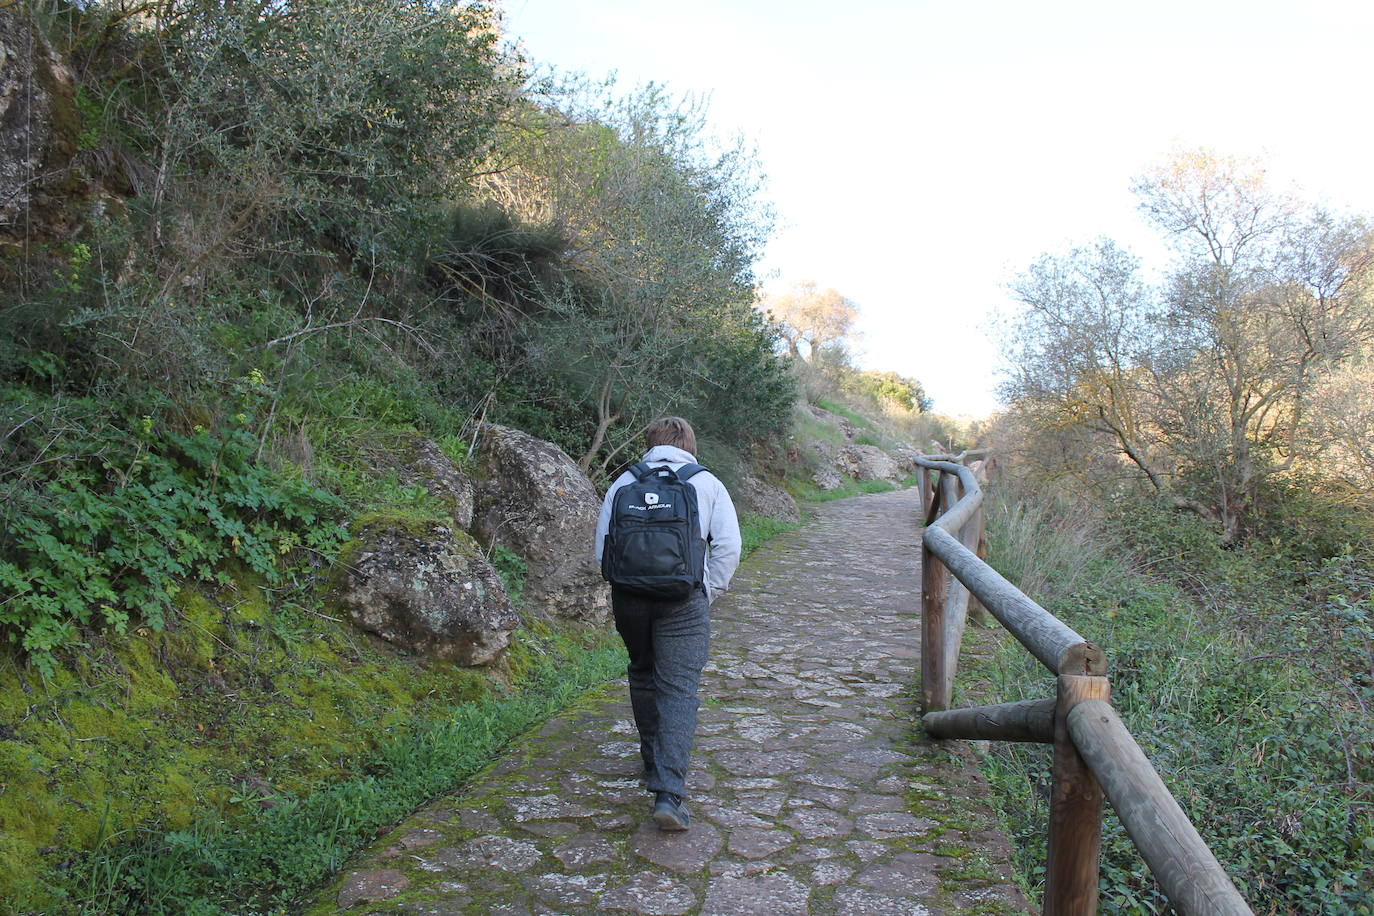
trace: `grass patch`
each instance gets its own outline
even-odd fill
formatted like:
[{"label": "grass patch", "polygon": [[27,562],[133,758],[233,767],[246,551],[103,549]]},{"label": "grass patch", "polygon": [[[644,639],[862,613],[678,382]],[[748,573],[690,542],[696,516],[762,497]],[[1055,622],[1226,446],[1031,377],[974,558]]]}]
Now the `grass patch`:
[{"label": "grass patch", "polygon": [[863,429],[871,429],[874,425],[870,418],[850,408],[831,400],[822,399],[815,404],[822,409],[847,419],[857,427]]},{"label": "grass patch", "polygon": [[742,541],[742,558],[746,557],[764,543],[784,533],[800,528],[803,523],[749,513],[744,513],[739,518]]},{"label": "grass patch", "polygon": [[845,477],[840,487],[829,490],[825,490],[815,485],[814,481],[806,480],[794,482],[791,488],[792,495],[800,502],[809,503],[821,503],[860,495],[884,492],[899,488],[895,485],[884,480],[858,481]]},{"label": "grass patch", "polygon": [[798,409],[795,414],[795,434],[801,441],[816,440],[838,444],[844,444],[848,440],[837,425],[815,417],[810,411]]}]

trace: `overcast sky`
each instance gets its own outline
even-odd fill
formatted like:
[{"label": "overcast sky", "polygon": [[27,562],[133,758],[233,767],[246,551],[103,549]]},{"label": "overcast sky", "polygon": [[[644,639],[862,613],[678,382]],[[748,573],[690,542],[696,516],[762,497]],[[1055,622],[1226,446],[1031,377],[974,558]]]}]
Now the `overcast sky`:
[{"label": "overcast sky", "polygon": [[941,412],[980,415],[993,410],[997,349],[989,335],[994,313],[1011,307],[1004,284],[1043,251],[1059,251],[1105,233],[1156,264],[1165,250],[1136,212],[1129,182],[1173,148],[1206,146],[1223,153],[1266,156],[1273,176],[1335,206],[1374,213],[1374,171],[1371,167],[1370,50],[1374,45],[1374,3],[1330,0],[1156,0],[1152,3],[998,0],[980,3],[780,0],[700,0],[686,5],[624,0],[504,0],[509,33],[534,61],[599,77],[614,71],[624,85],[656,81],[679,93],[710,94],[712,122],[723,136],[741,132],[756,145],[782,225],[759,270],[775,286],[808,279],[846,294],[862,308],[859,364],[919,378]]}]

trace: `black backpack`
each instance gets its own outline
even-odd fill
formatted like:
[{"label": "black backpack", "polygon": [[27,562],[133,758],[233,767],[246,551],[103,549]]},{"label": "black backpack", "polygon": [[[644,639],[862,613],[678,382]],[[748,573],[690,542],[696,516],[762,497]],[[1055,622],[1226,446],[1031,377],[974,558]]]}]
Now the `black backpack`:
[{"label": "black backpack", "polygon": [[668,467],[653,467],[641,462],[628,469],[635,479],[615,492],[608,531],[603,545],[602,576],[620,589],[650,597],[674,600],[684,599],[703,586],[707,543],[702,539],[696,490],[687,480],[706,469],[698,464],[686,464],[676,471]]}]

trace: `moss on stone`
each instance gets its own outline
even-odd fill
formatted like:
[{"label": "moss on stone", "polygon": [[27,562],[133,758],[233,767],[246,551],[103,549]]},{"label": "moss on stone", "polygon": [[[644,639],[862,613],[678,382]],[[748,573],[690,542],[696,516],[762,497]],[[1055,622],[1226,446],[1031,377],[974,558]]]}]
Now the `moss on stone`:
[{"label": "moss on stone", "polygon": [[[65,860],[141,829],[187,829],[199,818],[253,817],[263,796],[277,794],[302,797],[356,775],[355,762],[403,730],[442,719],[455,707],[506,690],[528,672],[541,651],[534,636],[522,635],[515,670],[475,670],[403,655],[346,625],[304,610],[275,607],[262,581],[239,570],[232,586],[216,592],[186,590],[176,598],[176,612],[162,633],[144,629],[98,641],[44,680],[12,654],[0,658],[0,909],[44,909],[62,878],[54,869]],[[544,644],[556,636],[544,627]]]}]

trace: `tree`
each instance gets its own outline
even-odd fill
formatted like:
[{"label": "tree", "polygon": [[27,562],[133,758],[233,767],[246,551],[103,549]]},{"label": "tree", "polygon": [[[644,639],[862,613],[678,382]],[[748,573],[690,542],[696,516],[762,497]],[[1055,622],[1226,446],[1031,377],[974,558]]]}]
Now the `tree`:
[{"label": "tree", "polygon": [[801,359],[801,345],[805,343],[807,358],[814,363],[824,347],[841,342],[852,334],[858,317],[858,305],[831,288],[820,290],[814,281],[806,280],[798,283],[783,293],[761,296],[760,306],[779,324],[781,338],[786,342],[790,355]]},{"label": "tree", "polygon": [[861,370],[852,375],[852,386],[880,406],[895,408],[908,413],[923,413],[931,410],[933,404],[918,380],[902,376],[894,371]]},{"label": "tree", "polygon": [[1165,486],[1148,451],[1145,415],[1152,400],[1148,377],[1158,340],[1156,315],[1138,274],[1139,261],[1110,240],[1102,238],[1089,247],[1071,250],[1066,256],[1044,255],[1013,283],[1013,292],[1024,307],[1008,343],[1012,375],[1003,390],[1008,397],[1032,408],[1049,431],[1076,425],[1108,439],[1158,488]]},{"label": "tree", "polygon": [[1105,437],[1154,486],[1180,505],[1219,521],[1227,539],[1242,538],[1264,482],[1320,448],[1304,438],[1313,389],[1374,339],[1374,237],[1364,220],[1333,215],[1271,190],[1254,162],[1196,152],[1179,154],[1135,183],[1142,211],[1172,238],[1178,259],[1161,288],[1149,289],[1137,278],[1138,264],[1109,242],[1036,262],[1012,287],[1026,309],[1010,335],[1008,353],[1014,368],[1005,392],[1048,424],[1086,429]]},{"label": "tree", "polygon": [[1366,352],[1326,380],[1315,393],[1313,414],[1308,418],[1307,429],[1312,441],[1325,446],[1323,467],[1330,474],[1355,491],[1374,495],[1374,353]]},{"label": "tree", "polygon": [[[759,181],[753,153],[739,144],[719,146],[707,135],[704,106],[692,99],[673,99],[660,87],[649,85],[621,98],[610,95],[610,87],[574,86],[539,105],[525,109],[507,137],[500,163],[483,180],[489,197],[528,223],[542,225],[564,240],[562,271],[531,298],[520,322],[527,352],[537,353],[541,370],[557,375],[592,415],[590,440],[579,445],[581,467],[608,466],[655,415],[670,410],[687,413],[724,400],[757,416],[786,418],[790,389],[772,353],[772,330],[753,314],[753,265],[772,220],[758,199]],[[759,435],[773,431],[768,423],[754,424]]]}]

